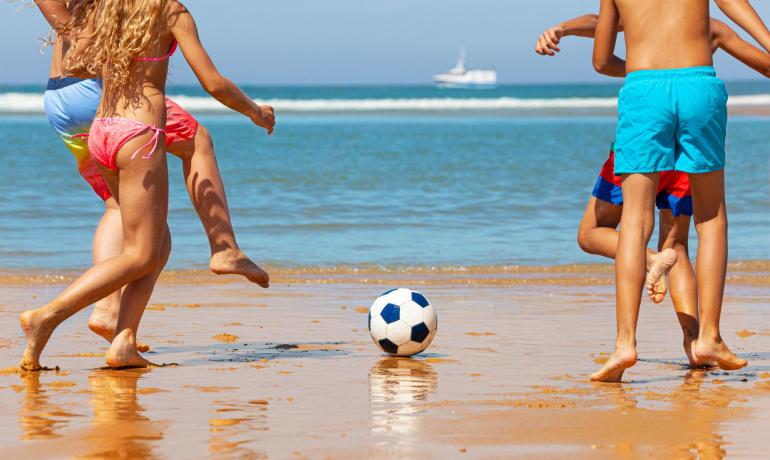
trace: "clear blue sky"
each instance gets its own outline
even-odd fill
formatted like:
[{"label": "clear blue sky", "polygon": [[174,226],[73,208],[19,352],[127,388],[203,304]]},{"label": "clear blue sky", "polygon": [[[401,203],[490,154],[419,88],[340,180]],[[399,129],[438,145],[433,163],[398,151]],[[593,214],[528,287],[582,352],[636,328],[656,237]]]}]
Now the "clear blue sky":
[{"label": "clear blue sky", "polygon": [[[598,0],[326,0],[280,0],[271,2],[250,0],[187,0],[186,4],[197,20],[203,41],[221,70],[237,82],[261,84],[429,83],[433,74],[451,67],[462,44],[467,48],[469,65],[497,68],[501,81],[515,83],[538,82],[597,81],[605,80],[593,72],[590,62],[590,40],[574,39],[563,44],[564,53],[554,60],[537,56],[532,52],[536,35],[551,23],[598,9]],[[49,57],[40,55],[37,39],[48,31],[41,17],[33,8],[15,13],[15,4],[2,2],[0,6],[0,63],[0,83],[31,83],[44,79]],[[716,61],[720,75],[726,79],[760,78],[723,54]],[[178,55],[174,60],[174,80],[179,83],[194,82],[194,77]],[[770,1],[753,1],[762,16],[770,23]],[[715,6],[713,15],[721,18]]]}]

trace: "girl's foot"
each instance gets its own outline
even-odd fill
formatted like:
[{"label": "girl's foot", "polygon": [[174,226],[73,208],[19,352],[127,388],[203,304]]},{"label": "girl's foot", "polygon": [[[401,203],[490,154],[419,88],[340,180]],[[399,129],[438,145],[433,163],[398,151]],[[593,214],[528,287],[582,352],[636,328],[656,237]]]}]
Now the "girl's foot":
[{"label": "girl's foot", "polygon": [[678,256],[674,249],[669,248],[662,251],[653,257],[646,279],[645,285],[648,291],[648,295],[653,302],[657,304],[661,303],[665,298],[667,291],[667,276],[670,271],[677,262]]},{"label": "girl's foot", "polygon": [[26,347],[18,368],[27,371],[39,371],[43,369],[40,364],[39,359],[42,352],[56,326],[48,317],[43,309],[29,310],[22,313],[19,318],[20,324],[26,336]]},{"label": "girl's foot", "polygon": [[[109,342],[112,342],[117,322],[117,316],[111,314],[110,311],[105,311],[98,308],[95,308],[88,321],[88,326],[91,331],[100,336]],[[150,346],[144,342],[136,341],[136,347],[139,352],[146,352],[150,350]]]},{"label": "girl's foot", "polygon": [[625,370],[635,365],[637,361],[637,355],[635,347],[630,347],[617,348],[600,370],[591,375],[591,380],[599,382],[620,382]]},{"label": "girl's foot", "polygon": [[130,329],[125,329],[115,337],[105,357],[107,366],[114,369],[139,368],[151,367],[155,365],[141,356],[138,351],[133,333]]},{"label": "girl's foot", "polygon": [[264,288],[269,288],[270,275],[258,266],[239,249],[234,249],[227,249],[213,254],[210,260],[210,267],[211,271],[219,275],[230,274],[235,274],[244,276],[250,281]]},{"label": "girl's foot", "polygon": [[748,361],[738,357],[734,354],[721,339],[715,340],[699,340],[693,343],[693,354],[696,361],[699,365],[706,365],[714,363],[722,370],[738,370],[748,365]]}]

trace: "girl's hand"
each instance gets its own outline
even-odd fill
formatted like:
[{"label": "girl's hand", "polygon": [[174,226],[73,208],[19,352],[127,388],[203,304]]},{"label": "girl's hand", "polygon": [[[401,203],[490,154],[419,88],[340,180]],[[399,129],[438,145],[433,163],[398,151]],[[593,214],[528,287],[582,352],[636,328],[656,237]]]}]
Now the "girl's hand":
[{"label": "girl's hand", "polygon": [[536,45],[535,52],[540,55],[556,56],[554,55],[560,51],[559,44],[560,40],[565,34],[565,29],[561,24],[547,29],[538,39]]},{"label": "girl's hand", "polygon": [[269,136],[273,133],[275,123],[275,117],[274,110],[272,106],[264,105],[260,105],[258,111],[251,119],[254,124],[267,130]]}]

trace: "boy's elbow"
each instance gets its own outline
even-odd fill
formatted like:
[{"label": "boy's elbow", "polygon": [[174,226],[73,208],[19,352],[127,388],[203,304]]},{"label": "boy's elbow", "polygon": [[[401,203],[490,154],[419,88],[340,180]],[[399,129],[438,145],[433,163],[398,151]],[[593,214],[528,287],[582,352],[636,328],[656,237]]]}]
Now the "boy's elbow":
[{"label": "boy's elbow", "polygon": [[594,58],[593,61],[593,66],[596,72],[600,73],[601,74],[605,74],[608,72],[609,68],[610,65],[608,60],[603,58]]}]

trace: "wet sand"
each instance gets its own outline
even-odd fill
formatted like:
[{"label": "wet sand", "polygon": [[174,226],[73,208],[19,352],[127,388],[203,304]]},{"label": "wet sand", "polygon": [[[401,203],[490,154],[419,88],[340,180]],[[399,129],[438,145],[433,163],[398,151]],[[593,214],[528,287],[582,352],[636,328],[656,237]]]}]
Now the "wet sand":
[{"label": "wet sand", "polygon": [[[176,366],[145,370],[103,371],[105,343],[86,330],[87,310],[63,326],[48,346],[41,363],[61,368],[59,372],[19,373],[13,370],[23,349],[16,318],[21,309],[36,306],[60,292],[66,277],[14,274],[0,276],[0,410],[0,458],[445,458],[634,458],[638,457],[681,458],[762,457],[770,446],[770,328],[765,317],[770,298],[767,261],[731,265],[722,335],[751,366],[738,372],[688,371],[681,347],[681,333],[669,299],[661,307],[645,301],[640,318],[639,364],[627,372],[622,385],[590,383],[588,377],[613,347],[614,307],[611,271],[602,265],[546,268],[494,267],[387,270],[380,269],[279,270],[273,288],[266,292],[243,283],[195,272],[165,274],[143,322],[140,338],[154,347],[147,358]],[[429,351],[411,360],[381,356],[368,337],[365,307],[384,289],[408,285],[423,292],[438,309],[439,333]]]}]

